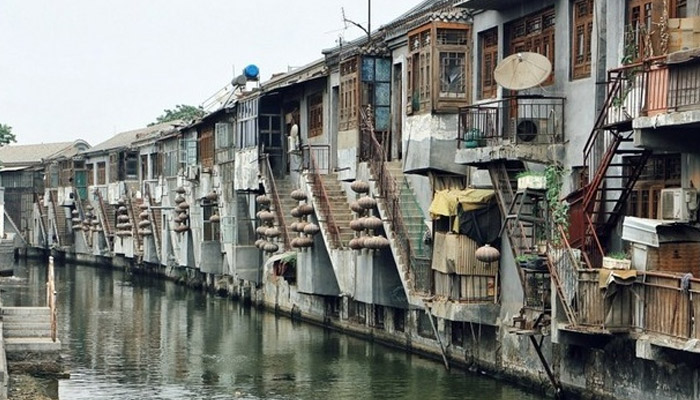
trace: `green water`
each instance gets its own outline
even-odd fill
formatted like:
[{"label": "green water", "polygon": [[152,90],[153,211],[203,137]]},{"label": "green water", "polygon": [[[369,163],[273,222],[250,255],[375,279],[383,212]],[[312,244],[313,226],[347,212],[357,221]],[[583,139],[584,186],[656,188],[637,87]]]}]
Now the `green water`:
[{"label": "green water", "polygon": [[[59,332],[71,378],[59,382],[60,399],[422,399],[531,400],[543,398],[489,378],[458,370],[446,371],[440,363],[310,325],[294,323],[288,319],[246,307],[229,300],[193,291],[169,282],[130,275],[123,272],[89,267],[68,265],[56,268],[59,311]],[[43,305],[45,275],[44,266],[30,264],[20,268],[16,277],[3,282],[2,298],[5,305]]]}]

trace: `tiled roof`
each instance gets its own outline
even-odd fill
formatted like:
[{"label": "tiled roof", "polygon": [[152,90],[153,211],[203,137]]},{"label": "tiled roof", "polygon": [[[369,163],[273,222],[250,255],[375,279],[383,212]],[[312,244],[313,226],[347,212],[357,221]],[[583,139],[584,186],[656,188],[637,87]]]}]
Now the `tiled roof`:
[{"label": "tiled roof", "polygon": [[142,140],[150,136],[154,136],[169,132],[178,127],[185,125],[184,121],[176,120],[139,129],[120,133],[103,142],[98,144],[84,152],[87,154],[109,150],[129,147],[134,142],[138,140]]},{"label": "tiled roof", "polygon": [[84,143],[89,148],[89,144],[80,140],[79,141],[69,142],[45,143],[22,145],[7,145],[0,148],[0,163],[7,166],[14,165],[25,165],[38,164],[44,159],[62,155],[71,156],[77,152],[75,146],[80,142]]}]

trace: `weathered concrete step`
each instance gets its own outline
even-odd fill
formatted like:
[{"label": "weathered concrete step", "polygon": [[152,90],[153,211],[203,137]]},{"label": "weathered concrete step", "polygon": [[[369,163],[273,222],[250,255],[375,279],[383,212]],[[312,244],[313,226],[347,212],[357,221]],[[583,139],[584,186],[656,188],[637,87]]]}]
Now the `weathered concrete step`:
[{"label": "weathered concrete step", "polygon": [[50,315],[50,311],[49,307],[1,307],[0,314],[4,316],[11,315]]},{"label": "weathered concrete step", "polygon": [[51,337],[51,329],[38,329],[34,330],[26,329],[4,329],[3,334],[4,338],[47,338]]},{"label": "weathered concrete step", "polygon": [[38,352],[61,351],[61,345],[60,341],[53,342],[50,338],[21,338],[8,338],[4,339],[6,352],[10,353],[15,352]]}]

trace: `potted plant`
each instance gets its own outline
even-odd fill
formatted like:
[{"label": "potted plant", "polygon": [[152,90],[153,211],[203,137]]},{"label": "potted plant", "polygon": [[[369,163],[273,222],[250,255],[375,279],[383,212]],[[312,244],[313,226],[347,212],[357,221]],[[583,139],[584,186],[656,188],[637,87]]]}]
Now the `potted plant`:
[{"label": "potted plant", "polygon": [[516,262],[519,264],[520,268],[532,270],[543,270],[545,266],[544,265],[543,259],[538,256],[534,254],[524,254],[516,257]]},{"label": "potted plant", "polygon": [[540,172],[530,171],[525,171],[517,174],[517,185],[519,190],[526,189],[536,189],[540,190],[546,188],[546,179],[544,174]]},{"label": "potted plant", "polygon": [[603,257],[602,267],[608,269],[615,269],[626,270],[630,269],[631,265],[631,261],[624,252],[615,252],[607,255]]}]

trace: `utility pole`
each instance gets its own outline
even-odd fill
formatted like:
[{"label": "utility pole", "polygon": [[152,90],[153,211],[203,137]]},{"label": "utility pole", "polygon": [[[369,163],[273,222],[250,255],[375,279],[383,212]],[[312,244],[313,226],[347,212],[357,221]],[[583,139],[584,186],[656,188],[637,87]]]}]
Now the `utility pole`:
[{"label": "utility pole", "polygon": [[368,14],[367,29],[358,23],[345,17],[345,10],[341,8],[343,20],[346,24],[347,29],[347,22],[355,26],[360,29],[367,34],[368,42],[371,40],[371,0],[368,0]]}]

